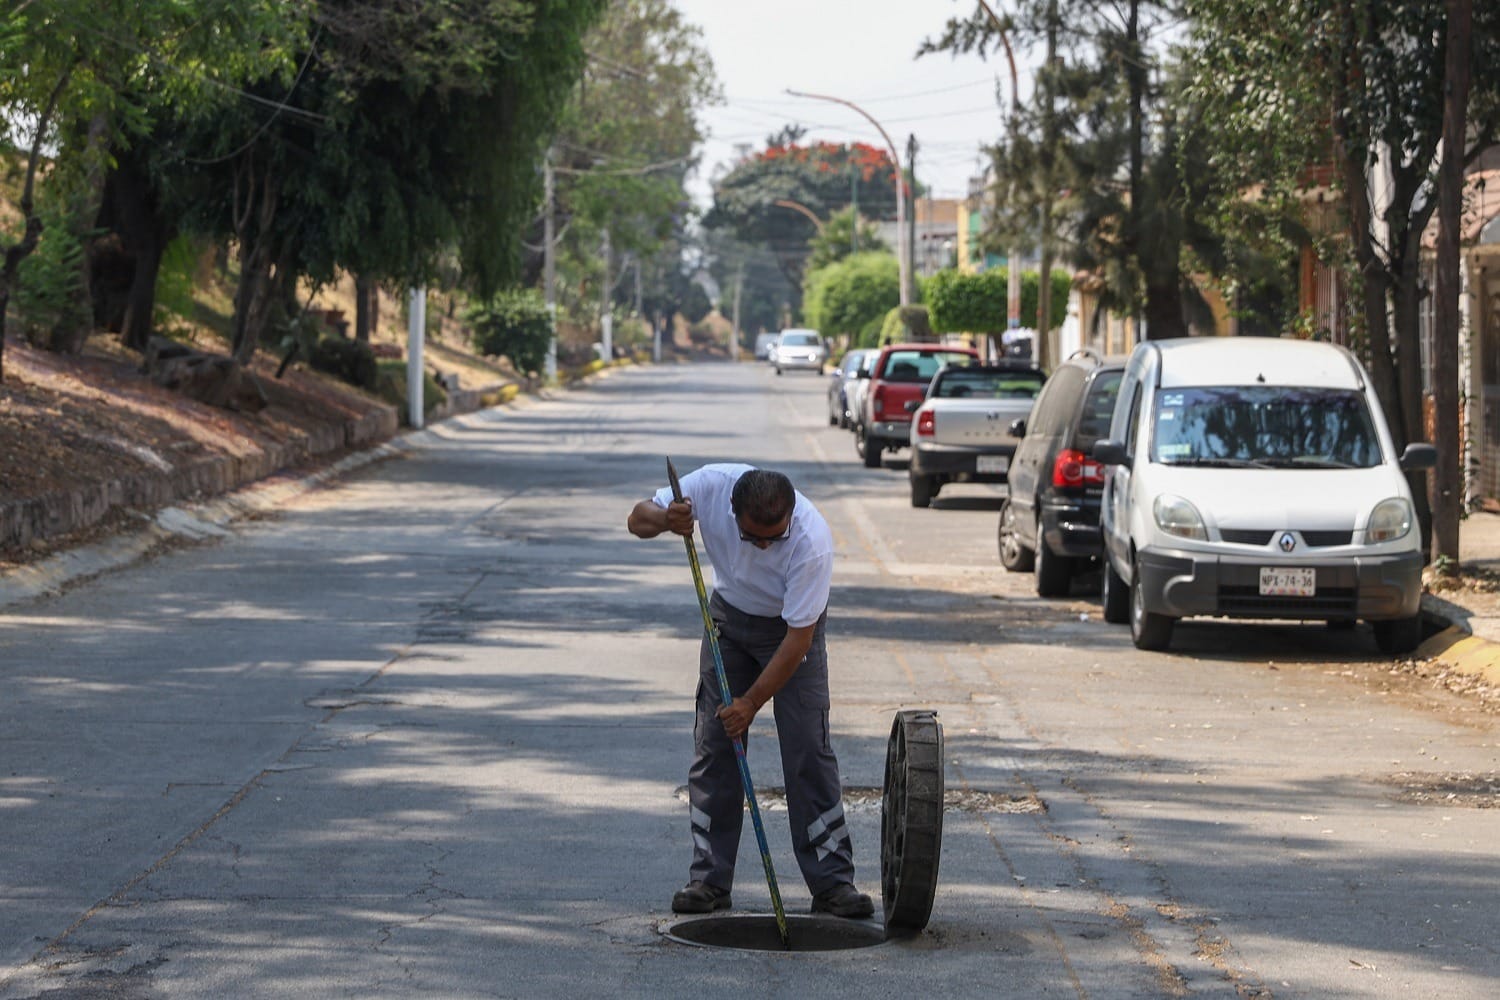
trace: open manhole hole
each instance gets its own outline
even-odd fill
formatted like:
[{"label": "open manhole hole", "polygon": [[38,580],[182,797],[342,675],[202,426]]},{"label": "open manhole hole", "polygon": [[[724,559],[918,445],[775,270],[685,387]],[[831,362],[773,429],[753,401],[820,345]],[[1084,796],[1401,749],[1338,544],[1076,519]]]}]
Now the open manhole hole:
[{"label": "open manhole hole", "polygon": [[667,936],[674,941],[692,945],[754,951],[824,952],[872,947],[886,942],[885,928],[874,922],[790,914],[786,916],[790,946],[784,949],[775,917],[771,915],[724,915],[700,917],[682,920],[668,928]]}]

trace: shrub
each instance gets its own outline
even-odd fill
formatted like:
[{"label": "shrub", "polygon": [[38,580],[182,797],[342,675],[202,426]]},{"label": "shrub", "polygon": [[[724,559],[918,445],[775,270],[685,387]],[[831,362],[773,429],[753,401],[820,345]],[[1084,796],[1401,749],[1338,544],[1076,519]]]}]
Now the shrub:
[{"label": "shrub", "polygon": [[543,369],[553,336],[553,324],[541,294],[534,289],[517,289],[500,293],[488,302],[473,307],[466,316],[474,331],[474,345],[486,356],[506,356],[518,371],[524,374],[533,374]]},{"label": "shrub", "polygon": [[873,347],[888,343],[931,341],[935,338],[930,321],[928,307],[923,304],[894,308],[887,313],[873,339],[866,342],[863,336],[857,346]]},{"label": "shrub", "polygon": [[90,329],[93,318],[90,304],[84,290],[82,269],[85,253],[83,243],[70,231],[67,216],[56,207],[45,203],[38,209],[44,224],[43,233],[33,252],[21,261],[13,300],[23,335],[34,344],[47,344],[55,335]]},{"label": "shrub", "polygon": [[343,338],[336,335],[328,335],[317,340],[311,349],[308,358],[309,365],[315,369],[332,375],[353,385],[372,391],[377,389],[379,380],[379,367],[374,353],[369,344]]},{"label": "shrub", "polygon": [[810,273],[805,284],[804,315],[808,325],[828,335],[860,335],[872,320],[882,320],[888,310],[900,301],[898,263],[893,255],[872,252],[853,255]]},{"label": "shrub", "polygon": [[[998,334],[1008,329],[1008,271],[1002,267],[975,274],[966,274],[950,269],[938,272],[928,281],[926,299],[931,311],[931,324],[934,331],[946,333],[968,332]],[[1040,278],[1036,271],[1022,273],[1020,322],[1023,327],[1035,328],[1037,321]],[[1052,273],[1052,326],[1057,329],[1065,318],[1071,283],[1070,275],[1055,269]]]}]

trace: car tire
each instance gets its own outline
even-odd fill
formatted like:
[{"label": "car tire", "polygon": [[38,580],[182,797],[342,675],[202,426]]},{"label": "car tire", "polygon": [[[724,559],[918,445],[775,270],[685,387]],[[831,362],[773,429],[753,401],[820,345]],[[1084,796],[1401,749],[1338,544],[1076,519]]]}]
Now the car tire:
[{"label": "car tire", "polygon": [[873,441],[865,434],[863,441],[863,447],[860,449],[864,467],[872,469],[880,468],[882,463],[882,452],[883,448],[879,441]]},{"label": "car tire", "polygon": [[1399,655],[1409,653],[1416,649],[1422,639],[1422,623],[1420,614],[1408,617],[1371,622],[1377,647],[1383,655]]},{"label": "car tire", "polygon": [[1106,622],[1113,624],[1127,624],[1130,619],[1130,606],[1131,598],[1129,590],[1121,577],[1114,569],[1106,553],[1103,557],[1104,567],[1102,593],[1102,616]]},{"label": "car tire", "polygon": [[1138,649],[1158,651],[1167,649],[1170,644],[1174,621],[1171,617],[1150,612],[1145,609],[1141,574],[1137,565],[1133,570],[1130,591],[1129,619],[1133,643]]},{"label": "car tire", "polygon": [[1036,546],[1034,558],[1034,565],[1037,595],[1050,598],[1067,596],[1071,588],[1072,578],[1072,560],[1052,553],[1045,540],[1042,524],[1038,521],[1036,528]]},{"label": "car tire", "polygon": [[783,373],[780,366],[775,366],[775,374],[780,377]]},{"label": "car tire", "polygon": [[1015,530],[1015,514],[1012,502],[1008,499],[1003,502],[1000,513],[998,529],[998,542],[999,558],[1002,565],[1008,572],[1030,572],[1033,568],[1034,553],[1023,544]]},{"label": "car tire", "polygon": [[840,426],[841,418],[835,415],[830,410],[828,421],[829,426],[834,427]]},{"label": "car tire", "polygon": [[935,492],[933,486],[933,481],[931,477],[914,473],[909,473],[911,504],[914,508],[929,508]]}]

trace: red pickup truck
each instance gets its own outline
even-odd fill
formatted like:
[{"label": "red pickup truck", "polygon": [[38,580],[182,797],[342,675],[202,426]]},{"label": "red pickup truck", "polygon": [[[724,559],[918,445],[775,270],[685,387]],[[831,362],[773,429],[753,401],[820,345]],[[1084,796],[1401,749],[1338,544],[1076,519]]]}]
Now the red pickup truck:
[{"label": "red pickup truck", "polygon": [[921,400],[931,379],[938,369],[948,364],[972,362],[978,359],[978,352],[970,348],[932,343],[910,343],[884,346],[873,365],[859,373],[859,379],[870,379],[854,429],[857,450],[866,468],[879,468],[883,451],[909,446],[912,413],[905,407],[908,402]]}]

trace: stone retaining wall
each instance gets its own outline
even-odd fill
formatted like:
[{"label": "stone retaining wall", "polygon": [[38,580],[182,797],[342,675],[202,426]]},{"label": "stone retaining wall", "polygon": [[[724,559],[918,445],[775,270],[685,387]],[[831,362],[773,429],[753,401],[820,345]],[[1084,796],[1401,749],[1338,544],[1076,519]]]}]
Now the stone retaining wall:
[{"label": "stone retaining wall", "polygon": [[392,437],[398,428],[395,408],[383,407],[351,420],[322,426],[284,442],[265,446],[260,450],[242,455],[216,455],[187,462],[168,471],[151,471],[20,501],[0,503],[0,548],[29,546],[33,541],[62,535],[94,526],[116,509],[154,509],[185,500],[223,494],[269,476],[285,468],[348,451],[370,447]]}]

